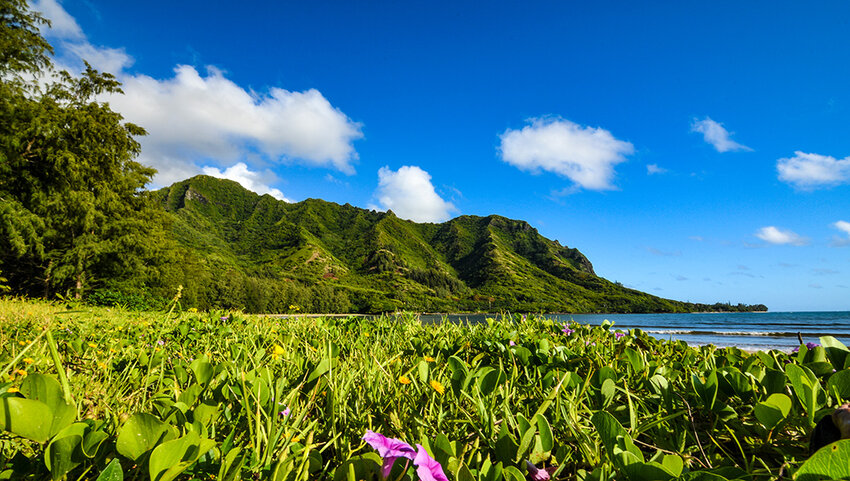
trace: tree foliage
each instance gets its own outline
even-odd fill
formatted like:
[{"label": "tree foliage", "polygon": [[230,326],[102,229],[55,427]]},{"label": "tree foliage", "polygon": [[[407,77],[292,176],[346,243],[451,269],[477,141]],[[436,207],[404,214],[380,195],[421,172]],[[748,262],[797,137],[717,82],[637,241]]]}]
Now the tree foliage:
[{"label": "tree foliage", "polygon": [[151,257],[151,242],[164,237],[162,213],[153,206],[144,188],[155,171],[134,161],[141,149],[136,137],[145,133],[141,127],[128,123],[105,103],[98,100],[100,95],[120,92],[120,84],[111,74],[99,72],[87,65],[81,76],[75,77],[64,71],[55,73],[49,58],[50,46],[38,33],[37,27],[45,22],[38,14],[27,11],[25,2],[16,0],[1,0],[2,23],[0,37],[0,58],[4,59],[0,103],[0,267],[17,292],[42,295],[70,290],[78,296],[90,287],[124,277],[145,275],[145,260]]}]

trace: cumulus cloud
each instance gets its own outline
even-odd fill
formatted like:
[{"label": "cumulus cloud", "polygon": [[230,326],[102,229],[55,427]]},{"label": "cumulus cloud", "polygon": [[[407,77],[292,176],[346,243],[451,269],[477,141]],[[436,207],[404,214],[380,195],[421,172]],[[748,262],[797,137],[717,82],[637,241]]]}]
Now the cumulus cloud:
[{"label": "cumulus cloud", "polygon": [[[353,163],[358,157],[351,142],[362,137],[360,125],[352,121],[314,88],[300,93],[273,87],[265,96],[247,91],[225,77],[221,71],[209,67],[204,77],[193,66],[176,66],[174,78],[160,80],[142,75],[122,77],[124,94],[110,97],[110,104],[130,121],[145,127],[150,134],[141,139],[143,149],[142,160],[156,167],[182,159],[214,159],[221,163],[230,163],[257,152],[273,161],[296,161],[316,166],[328,166],[348,174],[354,173]],[[180,179],[162,179],[168,182]]]},{"label": "cumulus cloud", "polygon": [[834,157],[796,151],[794,157],[778,159],[777,164],[778,178],[801,189],[808,190],[824,187],[828,187],[850,182],[850,156],[839,160]]},{"label": "cumulus cloud", "polygon": [[737,151],[751,151],[752,149],[744,145],[738,143],[730,139],[730,132],[725,129],[722,124],[715,121],[707,117],[702,120],[693,119],[691,126],[691,131],[694,132],[702,133],[705,141],[713,146],[718,152]]},{"label": "cumulus cloud", "polygon": [[835,247],[850,246],[850,222],[840,220],[832,224],[833,227],[844,233],[847,237],[836,237],[833,241],[831,245]]},{"label": "cumulus cloud", "polygon": [[375,194],[380,205],[379,210],[390,209],[401,218],[407,219],[418,222],[442,222],[449,219],[452,212],[456,211],[454,205],[442,199],[436,192],[431,182],[431,175],[417,166],[404,166],[394,171],[385,166],[378,170],[379,184]]},{"label": "cumulus cloud", "polygon": [[238,170],[238,162],[257,160],[264,162],[298,163],[335,169],[346,174],[353,174],[358,155],[352,143],[363,136],[360,125],[330,103],[318,90],[312,89],[300,92],[273,87],[265,94],[247,90],[226,78],[222,71],[208,66],[202,74],[192,66],[180,65],[174,67],[174,77],[159,79],[126,71],[134,60],[123,49],[97,46],[90,43],[77,23],[56,0],[39,0],[33,5],[54,23],[47,36],[57,40],[56,63],[72,72],[81,71],[83,59],[99,70],[112,73],[123,83],[124,94],[102,97],[128,121],[143,126],[150,134],[141,138],[142,152],[139,161],[158,170],[153,184],[164,185],[201,173],[201,165],[231,165]]},{"label": "cumulus cloud", "polygon": [[768,243],[778,245],[793,245],[797,246],[806,245],[809,240],[789,230],[783,230],[773,226],[767,226],[762,228],[756,233],[756,237]]},{"label": "cumulus cloud", "polygon": [[232,180],[237,182],[247,189],[262,195],[268,194],[279,200],[290,202],[279,189],[273,188],[263,182],[263,178],[268,178],[271,174],[251,171],[245,163],[240,162],[222,171],[214,167],[206,166],[201,170],[205,175]]},{"label": "cumulus cloud", "polygon": [[523,170],[534,172],[542,170],[555,173],[567,177],[580,187],[591,190],[608,190],[613,189],[614,166],[626,160],[625,156],[632,154],[635,150],[631,143],[617,139],[607,130],[600,128],[586,127],[564,119],[531,118],[528,125],[519,130],[507,129],[500,137],[501,143],[499,148],[502,160]]}]

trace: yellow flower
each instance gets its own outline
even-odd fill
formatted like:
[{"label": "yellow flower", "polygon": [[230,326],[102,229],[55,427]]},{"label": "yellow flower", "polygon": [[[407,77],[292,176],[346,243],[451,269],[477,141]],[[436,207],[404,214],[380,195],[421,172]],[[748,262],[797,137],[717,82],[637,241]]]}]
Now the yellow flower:
[{"label": "yellow flower", "polygon": [[275,355],[283,355],[285,352],[282,346],[275,344],[273,348],[273,351]]},{"label": "yellow flower", "polygon": [[29,365],[29,364],[33,364],[35,362],[34,359],[28,357],[23,359],[23,362]]},{"label": "yellow flower", "polygon": [[424,358],[425,361],[430,363],[435,361],[435,359],[431,357],[426,355]]},{"label": "yellow flower", "polygon": [[186,311],[190,313],[194,313],[198,312],[197,308],[193,307],[190,308]]},{"label": "yellow flower", "polygon": [[14,387],[9,387],[6,392],[11,393],[15,393],[20,392],[18,388]]},{"label": "yellow flower", "polygon": [[406,376],[403,375],[398,378],[398,382],[402,384],[406,385],[411,383],[411,380]]},{"label": "yellow flower", "polygon": [[18,344],[22,346],[26,345],[26,342],[22,341],[18,341]]},{"label": "yellow flower", "polygon": [[445,389],[443,385],[437,381],[432,379],[429,383],[432,388],[438,393],[442,396],[445,392]]},{"label": "yellow flower", "polygon": [[100,369],[106,369],[107,367],[105,363],[101,362],[100,362],[97,364]]},{"label": "yellow flower", "polygon": [[20,375],[18,376],[24,377],[28,374],[26,370],[19,369],[15,371],[15,374]]},{"label": "yellow flower", "polygon": [[92,348],[96,348],[97,346],[97,344],[93,343],[88,343],[88,347]]}]

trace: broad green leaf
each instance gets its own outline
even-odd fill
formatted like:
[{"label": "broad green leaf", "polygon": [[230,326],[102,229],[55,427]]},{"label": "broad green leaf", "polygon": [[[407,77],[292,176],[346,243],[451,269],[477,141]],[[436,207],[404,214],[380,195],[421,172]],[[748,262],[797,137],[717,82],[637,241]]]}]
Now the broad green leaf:
[{"label": "broad green leaf", "polygon": [[616,387],[614,382],[611,378],[606,378],[603,382],[600,391],[602,406],[603,409],[610,405],[616,393]]},{"label": "broad green leaf", "polygon": [[100,447],[110,436],[105,432],[100,430],[92,430],[86,434],[82,444],[82,450],[84,455],[88,458],[94,458]]},{"label": "broad green leaf", "polygon": [[621,470],[627,463],[622,453],[628,454],[638,462],[644,462],[643,453],[636,447],[628,433],[616,419],[609,413],[605,411],[598,411],[591,418],[591,422],[598,432],[608,455],[609,459]]},{"label": "broad green leaf", "polygon": [[625,349],[625,353],[629,361],[634,372],[637,374],[643,373],[645,369],[645,364],[644,360],[641,355],[637,351],[630,347]]},{"label": "broad green leaf", "polygon": [[550,452],[554,447],[554,440],[550,424],[543,414],[537,414],[535,417],[540,438],[542,450],[544,452]]},{"label": "broad green leaf", "polygon": [[118,459],[114,458],[101,473],[95,481],[123,481],[123,471],[120,463]]},{"label": "broad green leaf", "polygon": [[827,383],[828,389],[830,393],[836,393],[842,399],[850,399],[850,369],[843,369],[833,374],[829,379]]},{"label": "broad green leaf", "polygon": [[116,448],[119,454],[138,462],[141,456],[153,449],[159,444],[173,439],[175,435],[169,426],[150,414],[138,413],[130,417],[121,428],[116,441]]},{"label": "broad green leaf", "polygon": [[684,462],[682,458],[678,455],[672,454],[668,454],[663,457],[661,464],[664,468],[675,476],[680,476],[684,467]]},{"label": "broad green leaf", "polygon": [[196,433],[191,431],[182,437],[161,444],[154,448],[151,453],[148,465],[151,481],[172,481],[207,452],[215,446],[215,442],[201,437]]},{"label": "broad green leaf", "polygon": [[360,456],[355,456],[346,461],[343,465],[336,469],[334,477],[334,481],[348,481],[367,480],[378,479],[382,460],[378,454],[373,452],[370,452]]},{"label": "broad green leaf", "polygon": [[665,481],[678,477],[664,466],[656,462],[635,462],[637,463],[626,464],[622,469],[629,479],[639,481]]},{"label": "broad green leaf", "polygon": [[481,377],[479,384],[479,388],[483,396],[487,396],[491,394],[495,389],[498,384],[500,376],[500,371],[496,369],[489,369],[485,375]]},{"label": "broad green leaf", "polygon": [[814,427],[814,416],[816,412],[821,406],[822,387],[813,372],[804,366],[799,366],[795,364],[790,364],[786,366],[786,374],[791,382],[795,393],[799,399],[807,413],[810,425]]},{"label": "broad green leaf", "polygon": [[792,405],[792,401],[786,394],[776,393],[771,395],[763,402],[758,403],[754,409],[756,417],[763,426],[769,430],[774,428],[780,422],[788,416]]},{"label": "broad green leaf", "polygon": [[47,442],[53,434],[51,429],[53,418],[50,408],[44,403],[39,401],[15,397],[1,397],[0,402],[0,421],[4,430],[16,435],[41,443]]},{"label": "broad green leaf", "polygon": [[792,478],[797,481],[818,481],[826,479],[836,480],[850,478],[850,440],[841,440],[824,447],[820,449],[809,458],[797,471]]},{"label": "broad green leaf", "polygon": [[503,479],[506,481],[525,481],[525,477],[521,471],[514,466],[507,466],[502,472]]},{"label": "broad green leaf", "polygon": [[37,440],[42,443],[72,423],[76,417],[76,410],[74,406],[67,404],[60,384],[57,380],[49,376],[40,374],[31,374],[25,378],[21,386],[20,390],[26,399],[40,402],[48,407],[50,415],[41,421],[49,423],[47,430],[47,439]]},{"label": "broad green leaf", "polygon": [[59,480],[67,473],[83,462],[86,459],[82,451],[82,442],[88,425],[84,423],[74,423],[60,431],[51,441],[45,450],[44,456],[45,464],[50,471],[53,480]]}]

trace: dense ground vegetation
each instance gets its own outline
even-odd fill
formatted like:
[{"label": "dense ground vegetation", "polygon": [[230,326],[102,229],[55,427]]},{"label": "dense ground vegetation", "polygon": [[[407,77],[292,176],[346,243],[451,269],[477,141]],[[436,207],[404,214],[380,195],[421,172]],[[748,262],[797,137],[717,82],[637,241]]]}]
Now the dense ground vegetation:
[{"label": "dense ground vegetation", "polygon": [[[605,480],[622,479],[789,479],[838,479],[849,475],[848,441],[840,441],[807,459],[808,437],[816,420],[850,397],[850,351],[832,337],[788,355],[777,351],[753,353],[659,341],[639,331],[623,332],[612,326],[561,325],[542,317],[518,317],[476,325],[423,325],[411,317],[352,318],[308,317],[274,318],[219,312],[142,313],[7,299],[0,301],[0,470],[0,479],[119,479],[150,480],[191,479],[293,479],[378,480],[383,460],[362,437],[370,430],[414,445],[420,443],[451,480],[523,480],[539,468],[553,479]],[[389,479],[425,479],[402,456],[395,464]]]}]

